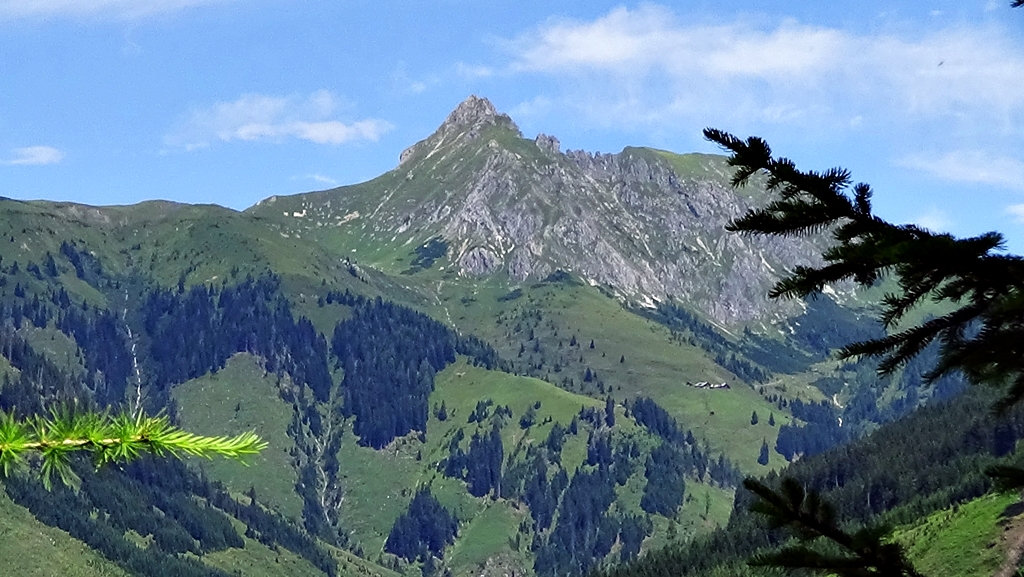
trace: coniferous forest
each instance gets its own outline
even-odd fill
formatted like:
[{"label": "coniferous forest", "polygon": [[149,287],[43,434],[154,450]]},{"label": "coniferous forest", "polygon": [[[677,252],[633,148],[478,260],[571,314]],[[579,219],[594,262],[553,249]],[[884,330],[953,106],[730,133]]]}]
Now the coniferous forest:
[{"label": "coniferous forest", "polygon": [[[435,375],[463,355],[480,368],[497,369],[507,366],[494,349],[475,337],[458,335],[428,316],[380,299],[368,299],[349,292],[326,292],[324,304],[345,306],[351,313],[336,325],[329,342],[283,298],[279,277],[251,277],[234,284],[148,288],[137,280],[97,278],[100,288],[125,294],[139,308],[115,312],[72,299],[60,288],[45,301],[18,289],[3,303],[8,329],[2,334],[4,355],[19,374],[18,380],[6,375],[0,394],[3,409],[29,414],[72,399],[91,399],[99,408],[132,399],[136,392],[151,410],[177,410],[170,398],[174,386],[207,374],[216,375],[233,355],[243,352],[261,360],[264,372],[292,383],[280,389],[282,397],[295,404],[298,422],[288,430],[294,436],[323,433],[326,426],[315,404],[341,407],[360,443],[376,450],[411,432],[425,435]],[[182,575],[221,574],[216,570],[181,555],[189,553],[197,556],[244,546],[241,535],[228,520],[228,515],[246,524],[244,536],[268,545],[290,549],[331,576],[339,569],[317,539],[346,546],[345,535],[315,489],[318,474],[337,475],[338,462],[330,459],[303,467],[297,488],[306,505],[299,525],[260,505],[254,492],[247,494],[248,505],[231,496],[221,484],[199,477],[179,462],[148,459],[124,469],[75,468],[82,482],[78,492],[59,487],[52,495],[31,479],[18,477],[5,484],[9,496],[46,523],[65,529],[126,569],[143,574],[158,574],[169,566]],[[642,455],[635,444],[613,438],[615,402],[608,396],[600,408],[584,408],[567,423],[554,423],[541,448],[532,448],[522,468],[508,468],[501,431],[513,425],[526,429],[536,425],[534,405],[517,420],[509,408],[481,402],[468,418],[476,427],[470,435],[454,437],[442,466],[445,474],[465,482],[467,494],[479,498],[520,499],[528,506],[537,536],[531,547],[537,559],[534,569],[541,574],[587,571],[617,548],[620,560],[635,559],[653,526],[644,515],[610,512],[615,488],[644,467],[635,465]],[[634,406],[635,419],[664,440],[648,459],[642,508],[647,514],[676,515],[684,494],[685,476],[696,476],[733,487],[738,474],[722,459],[710,459],[692,438],[673,433],[679,426],[650,399],[639,399]],[[458,533],[459,520],[422,489],[393,525],[384,550],[410,562],[441,557]],[[26,322],[37,328],[53,327],[78,343],[83,371],[70,374],[36,351],[19,330]],[[566,437],[588,435],[585,470],[567,471],[560,463]],[[152,539],[153,546],[140,551],[123,536],[127,531]],[[335,388],[341,399],[332,405]],[[50,384],[40,392],[37,382]]]},{"label": "coniferous forest", "polygon": [[[1019,444],[1024,435],[1023,258],[1008,254],[997,232],[964,239],[916,225],[895,225],[872,213],[872,190],[842,169],[802,172],[762,141],[708,129],[704,136],[732,155],[680,154],[639,146],[609,154],[562,150],[554,136],[529,138],[488,100],[471,95],[430,135],[401,152],[395,169],[365,182],[303,194],[269,197],[245,210],[157,201],[118,207],[0,198],[0,570],[42,575],[67,558],[76,577],[179,575],[201,577],[649,577],[811,574],[935,577],[937,565],[978,552],[977,575],[1020,572],[1024,509],[1008,492],[1024,487]],[[380,119],[342,123],[337,99],[325,89],[310,96],[249,96],[179,117],[187,125],[257,104],[268,118],[223,131],[216,121],[184,152],[243,143],[374,141],[397,126]],[[556,19],[502,46],[509,51],[590,37],[625,23],[626,36],[652,26],[658,39],[679,38],[690,24],[664,7],[621,7],[579,35],[544,34],[577,25]],[[61,150],[9,144],[0,158],[6,176],[62,162]],[[496,68],[458,66],[459,76],[497,79]],[[969,66],[951,60],[939,70],[1017,70],[1012,66]],[[538,72],[522,54],[507,67],[517,75]],[[0,5],[0,27],[18,19]],[[121,10],[109,2],[81,14]],[[134,26],[149,7],[122,19]],[[673,68],[647,63],[628,72]],[[335,182],[310,171],[312,182]]]},{"label": "coniferous forest", "polygon": [[[267,374],[286,375],[298,387],[281,391],[295,402],[327,403],[337,387],[341,410],[361,444],[377,450],[410,433],[427,434],[435,375],[464,354],[480,367],[502,368],[499,353],[478,339],[461,336],[426,315],[386,301],[361,297],[349,292],[327,292],[326,304],[345,306],[351,313],[336,325],[329,341],[304,317],[296,317],[276,277],[247,278],[235,285],[140,289],[137,283],[124,290],[137,291],[139,331],[149,350],[136,373],[128,333],[132,317],[72,300],[62,289],[52,289],[47,299],[17,289],[2,304],[7,324],[0,345],[19,378],[6,377],[0,395],[3,408],[30,414],[62,399],[90,398],[101,407],[128,397],[139,381],[146,385],[150,404],[166,398],[174,385],[222,369],[233,354],[244,352],[261,359]],[[635,560],[652,528],[650,516],[676,517],[686,498],[688,479],[736,488],[742,475],[726,458],[710,456],[694,435],[651,398],[639,397],[625,404],[629,417],[659,442],[647,452],[613,434],[615,404],[609,396],[600,408],[582,409],[568,424],[555,423],[543,441],[517,467],[507,467],[502,429],[535,427],[534,406],[517,418],[505,407],[480,402],[467,419],[472,431],[452,438],[439,468],[448,476],[463,481],[469,496],[492,499],[520,499],[528,508],[535,537],[530,547],[539,576],[587,572],[617,549],[620,561]],[[315,492],[307,490],[304,522],[300,528],[258,504],[253,494],[247,506],[175,462],[147,460],[122,470],[79,468],[81,490],[48,493],[32,480],[17,478],[5,483],[8,494],[43,521],[68,530],[122,566],[143,574],[157,574],[171,562],[183,574],[218,574],[215,570],[180,556],[242,547],[241,537],[224,514],[246,522],[246,536],[295,551],[331,575],[337,566],[317,543],[316,536],[345,544],[337,527],[317,521],[325,511]],[[1006,455],[1024,431],[1022,424],[993,424],[977,417],[978,395],[957,395],[955,387],[942,401],[857,442],[854,428],[837,426],[838,413],[831,403],[791,400],[785,408],[803,424],[781,425],[774,450],[785,457],[804,456],[787,471],[827,494],[844,517],[859,522],[879,513],[907,519],[984,492],[989,482],[978,474],[980,463]],[[699,539],[692,549],[649,553],[640,562],[609,571],[650,571],[644,567],[670,562],[694,567],[739,560],[776,540],[747,510],[749,499],[739,490],[729,527]],[[392,526],[384,550],[410,562],[440,559],[459,531],[460,520],[422,488]],[[35,350],[18,329],[27,323],[38,328],[52,326],[80,344],[83,372],[69,375]],[[890,454],[885,435],[919,437],[941,418],[961,424],[932,437],[913,461]],[[639,515],[611,510],[615,491],[635,473],[644,478]],[[560,464],[563,445],[572,437],[586,437],[585,469],[567,470]],[[916,487],[901,482],[890,461],[898,460],[926,483]],[[121,536],[127,530],[152,537],[153,548],[138,550]],[[908,388],[918,387],[926,358],[903,373]],[[307,410],[301,421],[311,432],[323,428],[318,411]],[[861,416],[864,423],[894,420],[900,411],[885,417],[873,409]],[[344,376],[335,384],[333,371]]]},{"label": "coniferous forest", "polygon": [[[383,298],[324,288],[315,306],[341,311],[331,330],[318,329],[275,274],[241,277],[232,282],[163,286],[142,278],[108,273],[99,259],[69,242],[40,263],[0,262],[0,352],[11,368],[1,377],[0,408],[27,417],[70,402],[97,409],[140,403],[146,411],[179,413],[173,390],[184,383],[224,371],[235,354],[252,356],[292,411],[290,456],[301,514],[289,518],[253,490],[235,490],[180,461],[148,458],[125,467],[94,470],[86,461],[73,464],[79,485],[46,490],[31,476],[14,475],[3,483],[7,495],[45,524],[61,528],[132,574],[220,575],[224,572],[198,560],[207,555],[245,548],[245,539],[289,551],[329,576],[342,572],[331,546],[365,558],[367,550],[344,515],[346,468],[337,455],[345,442],[385,456],[417,446],[413,461],[461,486],[465,496],[477,503],[513,503],[523,513],[511,548],[530,558],[529,570],[539,575],[575,575],[591,572],[659,574],[670,569],[692,576],[722,564],[739,567],[756,551],[785,542],[749,510],[752,497],[739,488],[745,472],[694,428],[646,395],[617,398],[607,392],[554,420],[539,400],[514,408],[483,397],[461,412],[450,398],[432,404],[439,375],[460,366],[511,375],[518,367],[484,339],[459,332],[418,310]],[[812,381],[826,400],[789,399],[767,384],[772,377],[822,360],[845,339],[877,337],[877,329],[830,303],[808,305],[788,350],[751,332],[730,340],[680,307],[668,304],[647,315],[668,329],[674,342],[694,345],[767,403],[742,417],[744,427],[771,427],[775,438],[761,437],[750,452],[762,468],[779,457],[792,463],[784,472],[829,500],[847,523],[864,523],[881,518],[898,524],[981,495],[992,486],[982,469],[1011,457],[1024,426],[1018,411],[999,421],[983,418],[988,396],[953,376],[925,383],[938,350],[931,346],[889,380],[878,380],[867,361],[840,364],[840,374]],[[383,536],[380,554],[368,561],[390,569],[450,570],[450,550],[474,519],[424,486],[409,494]],[[692,537],[692,545],[647,549],[660,518],[672,523],[710,506],[693,498],[694,487],[714,487],[735,496],[727,525]],[[103,305],[66,289],[62,275],[73,276],[120,306]],[[449,429],[440,454],[422,454],[441,424]],[[601,351],[595,340],[574,334],[566,341],[572,350]],[[74,344],[62,362],[47,345],[59,336]],[[892,403],[878,403],[882,388],[898,392]],[[622,506],[621,492],[635,491],[633,508]],[[139,535],[151,545],[141,549],[125,535]],[[561,281],[536,290],[575,286]],[[764,482],[778,483],[779,473],[770,472]],[[588,369],[592,384],[604,373]],[[627,365],[623,354],[613,364]]]}]

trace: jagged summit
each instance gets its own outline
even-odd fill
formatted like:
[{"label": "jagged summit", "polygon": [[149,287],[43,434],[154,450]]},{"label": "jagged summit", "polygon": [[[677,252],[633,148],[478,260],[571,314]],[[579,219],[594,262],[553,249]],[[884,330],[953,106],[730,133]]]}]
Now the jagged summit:
[{"label": "jagged summit", "polygon": [[498,112],[490,100],[475,95],[471,95],[453,110],[435,132],[429,137],[404,150],[400,157],[400,166],[404,163],[418,151],[428,146],[435,149],[443,144],[453,142],[461,135],[465,135],[467,141],[475,139],[486,126],[500,126],[511,130],[521,137],[519,129],[512,119],[506,114]]},{"label": "jagged summit", "polygon": [[289,233],[306,234],[318,227],[331,243],[350,243],[355,247],[417,247],[433,241],[445,247],[446,269],[472,278],[502,273],[514,283],[545,278],[558,268],[645,306],[670,298],[683,301],[724,326],[800,313],[799,304],[769,302],[766,296],[781,270],[811,263],[819,252],[809,241],[737,236],[725,232],[726,224],[749,208],[752,197],[737,194],[729,185],[729,169],[723,156],[680,155],[643,148],[628,148],[617,154],[591,154],[578,151],[563,152],[557,137],[545,133],[526,140],[510,117],[498,111],[490,100],[473,95],[458,105],[433,134],[402,152],[399,167],[380,178],[317,198],[298,198],[291,209],[274,208],[293,222]]},{"label": "jagged summit", "polygon": [[561,152],[559,138],[542,133],[536,137],[534,141],[538,148],[549,154],[558,154]]},{"label": "jagged summit", "polygon": [[475,95],[471,95],[456,107],[449,115],[442,125],[442,127],[447,125],[452,126],[462,126],[492,122],[499,115],[493,104],[486,98],[481,98]]},{"label": "jagged summit", "polygon": [[476,135],[484,127],[489,125],[500,126],[510,129],[521,137],[521,132],[511,117],[498,111],[489,99],[479,97],[471,94],[467,99],[460,103],[448,116],[435,133],[435,135],[448,136],[452,134],[468,130],[471,137]]}]

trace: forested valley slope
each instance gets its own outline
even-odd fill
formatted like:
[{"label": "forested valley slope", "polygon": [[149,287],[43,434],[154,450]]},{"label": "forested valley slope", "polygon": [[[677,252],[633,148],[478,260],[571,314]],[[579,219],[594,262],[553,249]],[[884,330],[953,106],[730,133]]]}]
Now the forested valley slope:
[{"label": "forested valley slope", "polygon": [[736,574],[756,549],[782,542],[750,513],[742,479],[782,471],[825,493],[851,523],[882,516],[907,527],[928,515],[985,493],[984,465],[1011,457],[1024,425],[1016,412],[1002,421],[985,418],[986,396],[953,377],[925,386],[934,350],[883,379],[869,361],[838,362],[832,354],[841,345],[885,334],[874,319],[884,286],[866,292],[830,285],[818,299],[776,302],[764,296],[785,270],[821,261],[816,239],[767,239],[729,234],[723,225],[767,198],[757,187],[733,190],[725,157],[630,147],[614,155],[561,150],[555,137],[524,138],[515,123],[482,98],[469,97],[429,136],[403,153],[395,169],[365,183],[307,194],[271,197],[244,211],[157,201],[117,207],[0,199],[0,409],[28,416],[68,402],[99,409],[142,404],[148,413],[166,412],[187,430],[216,436],[255,430],[270,446],[246,465],[230,461],[146,459],[118,468],[74,463],[81,485],[46,491],[32,475],[15,474],[3,480],[0,572],[24,575],[114,575],[578,575],[597,570],[613,573]]}]

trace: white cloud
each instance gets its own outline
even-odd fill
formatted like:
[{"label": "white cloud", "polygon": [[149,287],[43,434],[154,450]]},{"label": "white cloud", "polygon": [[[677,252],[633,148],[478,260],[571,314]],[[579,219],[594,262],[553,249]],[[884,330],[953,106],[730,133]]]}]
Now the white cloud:
[{"label": "white cloud", "polygon": [[48,146],[29,146],[31,147],[17,148],[12,151],[14,156],[10,159],[3,162],[4,164],[13,165],[46,165],[59,163],[64,157],[64,153],[56,148]]},{"label": "white cloud", "polygon": [[511,115],[515,118],[532,118],[546,113],[551,110],[554,104],[550,98],[540,95],[526,101],[521,102],[511,109]]},{"label": "white cloud", "polygon": [[408,72],[405,62],[400,62],[391,76],[393,85],[398,92],[408,94],[420,94],[435,86],[440,82],[440,78],[436,76],[428,76],[421,78],[413,78]]},{"label": "white cloud", "polygon": [[922,227],[935,232],[939,232],[948,231],[952,223],[945,213],[934,207],[931,207],[928,212],[913,219],[914,223]]},{"label": "white cloud", "polygon": [[605,119],[616,113],[615,122],[656,124],[675,119],[779,123],[809,126],[849,127],[851,117],[881,123],[940,119],[982,119],[1002,130],[1019,131],[1024,108],[1024,53],[1002,29],[966,27],[929,32],[915,37],[902,37],[886,33],[858,34],[838,29],[803,24],[790,20],[769,28],[742,21],[719,25],[683,23],[667,8],[649,5],[634,9],[618,8],[592,21],[554,20],[501,44],[511,57],[507,67],[513,72],[551,76],[562,83],[565,101]]},{"label": "white cloud", "polygon": [[118,19],[130,19],[144,17],[160,13],[171,12],[203,5],[227,1],[230,0],[0,0],[0,18],[41,18],[64,17],[110,17]]},{"label": "white cloud", "polygon": [[1016,222],[1024,224],[1024,204],[1017,204],[1006,207],[1005,212],[1013,217]]},{"label": "white cloud", "polygon": [[302,177],[297,176],[292,178],[292,180],[312,180],[318,183],[327,185],[333,187],[338,185],[338,181],[330,177],[320,174],[314,173],[301,176]]},{"label": "white cloud", "polygon": [[322,144],[338,144],[354,141],[376,141],[393,127],[390,123],[377,119],[363,119],[348,123],[332,118],[339,105],[338,99],[328,91],[322,89],[305,98],[295,96],[285,97],[250,94],[230,102],[218,102],[210,107],[194,110],[181,119],[164,140],[166,144],[191,150],[207,147],[214,141],[259,141],[282,142],[291,138]]},{"label": "white cloud", "polygon": [[475,64],[469,64],[462,62],[458,62],[455,67],[455,71],[458,76],[469,79],[486,78],[493,76],[496,71],[492,68],[487,66]]},{"label": "white cloud", "polygon": [[993,156],[980,151],[955,151],[935,156],[916,155],[903,160],[900,165],[927,173],[942,180],[987,185],[1019,190],[1024,190],[1024,161],[1004,156]]},{"label": "white cloud", "polygon": [[664,7],[645,6],[636,10],[619,8],[590,23],[566,21],[553,23],[520,37],[510,43],[515,55],[513,69],[551,72],[605,70],[633,76],[658,70],[680,77],[696,72],[704,76],[750,76],[768,78],[778,75],[786,76],[824,70],[844,41],[840,32],[788,23],[768,34],[745,26],[676,26],[672,13]]}]

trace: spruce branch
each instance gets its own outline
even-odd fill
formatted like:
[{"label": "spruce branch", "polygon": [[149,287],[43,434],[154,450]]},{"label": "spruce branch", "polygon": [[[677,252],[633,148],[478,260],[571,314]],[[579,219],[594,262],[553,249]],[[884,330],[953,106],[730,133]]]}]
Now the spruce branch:
[{"label": "spruce branch", "polygon": [[[815,492],[805,492],[802,486],[793,478],[784,478],[778,491],[754,479],[749,478],[744,481],[744,486],[759,498],[750,509],[764,515],[775,528],[788,527],[802,543],[771,552],[758,554],[749,561],[750,566],[802,569],[817,573],[845,577],[885,576],[890,577],[922,577],[907,560],[901,545],[884,541],[890,529],[883,525],[864,527],[851,535],[839,526],[834,509]],[[836,552],[817,546],[820,539],[828,542]]]},{"label": "spruce branch", "polygon": [[35,415],[20,420],[11,413],[0,411],[0,472],[5,477],[28,463],[34,457],[40,460],[40,475],[45,486],[49,489],[55,476],[68,485],[76,481],[71,468],[71,456],[76,452],[90,453],[97,467],[110,463],[132,461],[144,453],[178,457],[189,455],[210,458],[215,454],[241,461],[246,456],[258,453],[268,445],[252,431],[232,437],[221,436],[211,437],[190,433],[172,425],[166,415],[148,416],[124,412],[114,415],[83,410],[69,406],[52,409],[48,415]]},{"label": "spruce branch", "polygon": [[985,468],[985,474],[993,480],[994,490],[998,492],[1004,492],[1019,491],[1024,489],[1024,468],[1008,465],[993,465]]},{"label": "spruce branch", "polygon": [[894,225],[872,213],[872,191],[866,183],[852,184],[850,172],[837,167],[823,172],[798,170],[792,160],[774,157],[768,144],[756,136],[743,140],[725,132],[708,128],[704,136],[730,153],[728,164],[736,169],[731,184],[744,187],[756,173],[765,176],[765,187],[771,197],[765,208],[753,209],[728,224],[725,229],[747,235],[800,236],[829,232],[834,243],[822,253],[823,266],[798,266],[790,276],[779,281],[768,294],[773,298],[799,298],[819,294],[827,285],[847,281],[869,288],[884,278],[893,278],[900,289],[883,297],[881,320],[886,329],[895,329],[911,310],[926,302],[944,303],[955,309],[948,314],[875,340],[850,344],[840,351],[840,358],[871,356],[880,358],[879,373],[892,374],[935,341],[940,344],[939,363],[925,376],[929,382],[955,371],[961,371],[970,381],[1008,388],[1005,396],[994,408],[999,413],[1024,400],[1024,258],[1000,252],[1004,245],[1002,235],[992,232],[965,239],[911,225]]}]

